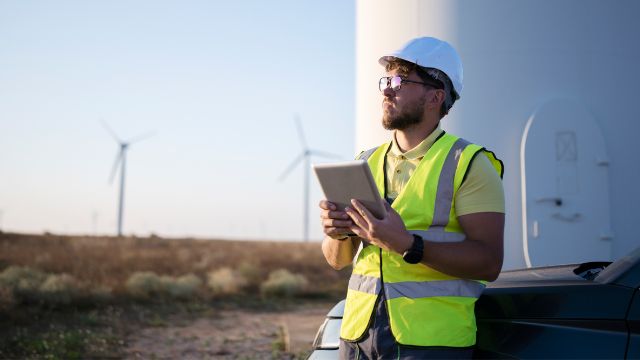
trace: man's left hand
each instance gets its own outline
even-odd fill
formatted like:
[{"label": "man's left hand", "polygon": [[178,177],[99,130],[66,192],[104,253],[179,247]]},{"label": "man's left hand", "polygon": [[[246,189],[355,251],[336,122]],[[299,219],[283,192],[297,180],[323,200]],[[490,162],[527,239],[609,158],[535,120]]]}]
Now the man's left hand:
[{"label": "man's left hand", "polygon": [[370,243],[388,251],[392,251],[401,254],[405,251],[410,248],[413,242],[413,237],[407,230],[399,214],[385,201],[384,205],[387,212],[382,220],[377,218],[357,200],[351,199],[352,207],[349,207],[345,210],[354,223],[349,229],[358,236],[366,240]]}]

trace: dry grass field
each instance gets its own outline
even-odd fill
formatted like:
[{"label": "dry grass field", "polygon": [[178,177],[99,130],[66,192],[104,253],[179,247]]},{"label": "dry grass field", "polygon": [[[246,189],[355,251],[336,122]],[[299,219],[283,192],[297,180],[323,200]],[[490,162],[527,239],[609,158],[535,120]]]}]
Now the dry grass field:
[{"label": "dry grass field", "polygon": [[0,233],[0,358],[209,358],[234,359],[297,358],[304,357],[314,333],[331,305],[344,295],[348,279],[348,269],[337,273],[327,265],[321,253],[319,243],[308,243],[145,238],[81,237]]}]

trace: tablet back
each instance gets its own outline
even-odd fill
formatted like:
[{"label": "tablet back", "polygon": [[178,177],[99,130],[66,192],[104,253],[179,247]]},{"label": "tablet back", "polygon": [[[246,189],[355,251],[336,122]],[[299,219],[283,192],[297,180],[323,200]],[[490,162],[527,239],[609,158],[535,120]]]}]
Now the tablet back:
[{"label": "tablet back", "polygon": [[327,200],[335,204],[340,211],[350,204],[351,199],[359,200],[374,216],[380,219],[383,218],[386,212],[383,203],[367,162],[359,160],[345,162],[321,164],[314,164],[313,168]]}]

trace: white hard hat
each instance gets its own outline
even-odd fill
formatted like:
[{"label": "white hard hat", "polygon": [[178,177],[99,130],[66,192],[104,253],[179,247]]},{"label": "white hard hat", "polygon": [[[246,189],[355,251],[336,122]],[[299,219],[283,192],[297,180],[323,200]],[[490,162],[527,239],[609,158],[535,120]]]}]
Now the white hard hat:
[{"label": "white hard hat", "polygon": [[463,69],[461,60],[455,49],[447,42],[431,37],[421,37],[410,41],[397,51],[383,56],[379,59],[379,63],[384,66],[393,58],[399,58],[426,68],[435,68],[445,73],[451,81],[458,99],[462,93],[463,85]]}]

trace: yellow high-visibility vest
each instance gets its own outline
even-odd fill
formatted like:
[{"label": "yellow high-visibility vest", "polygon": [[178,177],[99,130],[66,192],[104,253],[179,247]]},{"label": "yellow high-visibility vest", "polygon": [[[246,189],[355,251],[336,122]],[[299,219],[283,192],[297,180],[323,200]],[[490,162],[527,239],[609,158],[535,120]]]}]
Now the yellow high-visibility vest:
[{"label": "yellow high-visibility vest", "polygon": [[[467,347],[475,344],[476,332],[474,305],[485,286],[485,282],[459,278],[442,273],[423,264],[407,264],[400,255],[363,242],[363,248],[358,255],[349,284],[340,336],[347,341],[357,341],[365,335],[373,315],[377,297],[384,290],[392,334],[397,342],[404,345],[429,346]],[[502,178],[503,164],[493,153],[479,146],[444,132],[434,143],[416,168],[409,181],[391,205],[400,215],[407,229],[427,240],[443,242],[463,241],[465,237],[456,217],[453,202],[456,194],[474,157],[481,152],[485,153]],[[377,148],[367,159],[380,194],[385,195],[385,157],[392,143],[388,143]]]}]

